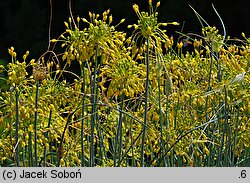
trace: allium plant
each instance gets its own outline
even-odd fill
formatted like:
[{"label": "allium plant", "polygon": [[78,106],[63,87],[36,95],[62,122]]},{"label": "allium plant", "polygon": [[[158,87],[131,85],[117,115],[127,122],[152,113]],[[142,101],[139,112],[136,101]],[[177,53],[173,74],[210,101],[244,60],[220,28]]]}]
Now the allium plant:
[{"label": "allium plant", "polygon": [[[138,23],[127,26],[134,29],[132,35],[128,35],[124,32],[115,30],[124,19],[113,27],[113,18],[108,9],[101,15],[89,12],[89,19],[77,17],[75,21],[72,16],[65,24],[67,30],[60,35],[58,39],[52,39],[55,48],[60,45],[63,49],[63,53],[57,53],[53,50],[49,50],[38,59],[27,60],[30,52],[26,52],[20,61],[13,47],[9,48],[10,61],[7,66],[0,65],[0,72],[7,72],[7,78],[0,78],[8,84],[0,89],[0,166],[107,166],[111,167],[124,166],[183,166],[249,166],[249,156],[250,152],[249,141],[249,119],[250,107],[249,103],[250,63],[250,40],[246,35],[242,34],[243,39],[239,42],[221,36],[215,27],[202,27],[201,35],[187,34],[181,33],[182,37],[186,37],[188,41],[169,37],[163,28],[169,25],[179,25],[175,22],[169,23],[159,23],[157,9],[161,4],[149,1],[149,12],[140,11],[138,6],[134,4],[133,8],[138,16]],[[187,44],[191,47],[191,51],[184,51]],[[72,69],[72,65],[77,66],[78,70]]]},{"label": "allium plant", "polygon": [[[159,73],[158,82],[160,82],[160,78],[164,63],[162,52],[162,45],[170,40],[163,30],[160,29],[160,26],[166,26],[169,24],[178,25],[178,22],[166,23],[159,23],[157,19],[158,14],[157,9],[160,5],[160,2],[157,2],[155,10],[151,0],[149,2],[149,12],[140,12],[138,5],[134,4],[133,8],[136,13],[138,17],[138,24],[130,25],[129,24],[129,28],[133,26],[135,30],[133,33],[131,40],[136,43],[141,37],[142,41],[142,46],[144,50],[146,70],[146,75],[145,94],[144,98],[145,102],[144,109],[144,120],[142,136],[141,149],[141,163],[140,161],[141,166],[144,166],[144,149],[146,134],[146,130],[148,114],[148,99],[150,83],[150,56],[151,58],[151,62],[158,68],[157,72]],[[166,69],[165,70],[167,78],[167,90],[170,91],[171,89],[171,79],[170,79]],[[159,106],[161,105],[159,102]],[[160,90],[159,93],[160,96]]]}]

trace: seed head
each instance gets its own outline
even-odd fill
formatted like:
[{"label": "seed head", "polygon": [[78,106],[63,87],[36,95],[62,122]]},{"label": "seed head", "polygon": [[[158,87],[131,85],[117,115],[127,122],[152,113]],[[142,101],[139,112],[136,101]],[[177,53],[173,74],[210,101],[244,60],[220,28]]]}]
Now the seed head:
[{"label": "seed head", "polygon": [[41,81],[46,78],[47,72],[46,67],[45,67],[40,63],[39,63],[35,66],[33,66],[33,76],[36,82],[37,81]]}]

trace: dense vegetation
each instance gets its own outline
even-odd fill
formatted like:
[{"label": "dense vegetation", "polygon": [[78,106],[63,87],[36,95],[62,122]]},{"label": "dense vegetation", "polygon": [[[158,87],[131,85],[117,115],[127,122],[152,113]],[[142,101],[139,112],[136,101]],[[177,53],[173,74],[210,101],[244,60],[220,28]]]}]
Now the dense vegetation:
[{"label": "dense vegetation", "polygon": [[[249,77],[250,65],[250,39],[242,33],[242,40],[232,40],[224,35],[220,35],[216,28],[210,26],[195,12],[200,21],[204,23],[200,35],[179,33],[179,38],[168,37],[166,31],[169,26],[178,26],[178,22],[164,23],[157,21],[159,2],[155,5],[149,0],[149,12],[142,12],[136,4],[132,6],[138,18],[138,23],[127,27],[134,30],[130,36],[125,32],[116,30],[118,25],[124,23],[124,19],[117,25],[112,25],[112,16],[108,10],[101,15],[89,12],[89,19],[77,17],[74,21],[72,17],[65,23],[66,29],[58,39],[52,39],[53,48],[42,55],[38,60],[28,59],[29,51],[20,59],[12,46],[9,50],[11,61],[7,66],[0,65],[0,71],[6,73],[7,77],[0,76],[7,87],[2,87],[0,97],[0,166],[7,166],[188,166],[249,166],[250,145],[250,127],[249,123],[250,105],[249,101],[250,93]],[[56,47],[62,47],[65,51],[61,53],[55,53]],[[78,65],[79,71],[72,71],[71,65]],[[67,78],[70,74],[73,79],[70,83]],[[28,74],[31,69],[33,74]],[[188,46],[189,51],[185,50]]]}]

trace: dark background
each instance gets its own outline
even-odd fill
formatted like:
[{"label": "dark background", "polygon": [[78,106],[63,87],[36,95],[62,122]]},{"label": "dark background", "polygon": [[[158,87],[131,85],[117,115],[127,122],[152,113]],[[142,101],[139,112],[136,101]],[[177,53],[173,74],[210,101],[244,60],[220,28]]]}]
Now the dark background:
[{"label": "dark background", "polygon": [[[37,58],[47,50],[49,35],[48,33],[50,9],[49,0],[8,0],[0,2],[0,37],[0,59],[9,60],[8,51],[7,51],[9,47],[14,46],[20,58],[28,49],[30,52],[31,58]],[[250,0],[240,0],[236,1],[220,0],[162,0],[161,5],[158,10],[159,14],[159,20],[165,22],[178,21],[182,26],[185,21],[183,33],[201,33],[201,28],[200,23],[189,5],[195,8],[211,26],[216,26],[222,32],[222,28],[218,18],[212,8],[211,3],[214,3],[215,6],[222,18],[226,27],[228,35],[233,38],[235,37],[240,38],[243,31],[249,38],[250,34],[250,26],[249,22],[250,14]],[[132,7],[133,3],[139,4],[140,10],[148,11],[148,0],[72,0],[72,11],[75,18],[78,16],[88,18],[88,12],[91,11],[102,14],[104,10],[110,9],[114,20],[114,24],[119,22],[121,19],[126,18],[125,23],[119,28],[127,32],[126,25],[138,22],[137,21],[137,17]],[[69,11],[68,0],[52,0],[53,6],[53,17],[51,31],[51,38],[57,38],[64,30],[64,21],[68,19],[69,15]],[[170,26],[168,34],[169,36],[175,34],[175,31],[181,31],[181,26],[176,27]],[[155,5],[158,2],[153,0]]]}]

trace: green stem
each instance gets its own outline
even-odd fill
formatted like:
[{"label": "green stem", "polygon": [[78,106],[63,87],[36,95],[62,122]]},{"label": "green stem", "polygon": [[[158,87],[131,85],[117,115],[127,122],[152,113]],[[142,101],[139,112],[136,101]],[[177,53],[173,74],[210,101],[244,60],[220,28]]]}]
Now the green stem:
[{"label": "green stem", "polygon": [[[44,165],[42,166],[46,167],[46,155],[47,157],[46,152],[46,143],[44,146]],[[51,128],[50,127],[52,115],[52,110],[50,110],[49,117],[49,119],[47,129]],[[48,132],[49,134],[48,130],[46,133],[45,131],[45,138],[48,139]]]},{"label": "green stem", "polygon": [[219,59],[219,54],[220,53],[216,52],[213,54],[215,55],[215,59],[217,62],[217,78],[219,82],[221,82],[222,72],[221,74],[222,70],[221,72],[221,67]]},{"label": "green stem", "polygon": [[91,130],[90,147],[90,167],[93,167],[94,165],[94,135],[95,123],[97,119],[97,114],[96,107],[97,109],[96,100],[96,93],[97,95],[96,88],[96,72],[98,64],[98,50],[99,48],[97,46],[95,56],[95,60],[94,73],[92,83],[91,97],[92,107],[91,125]]},{"label": "green stem", "polygon": [[68,126],[72,118],[72,117],[78,109],[79,105],[73,112],[69,113],[67,121],[64,127],[64,128],[61,138],[60,143],[58,149],[58,160],[57,165],[59,168],[60,164],[60,160],[62,159],[63,155],[63,145],[64,139],[66,132]]},{"label": "green stem", "polygon": [[16,147],[15,146],[16,150],[15,148],[16,156],[16,164],[18,168],[20,166],[19,151],[19,139],[18,141],[19,135],[18,133],[19,129],[19,104],[18,106],[19,97],[18,86],[16,89],[16,107],[15,105],[16,113],[16,118],[15,127],[15,131]]},{"label": "green stem", "polygon": [[131,144],[130,148],[131,146],[132,158],[132,167],[136,166],[135,159],[134,151],[133,138],[132,127],[133,119],[132,120],[131,118],[130,123],[129,131]]},{"label": "green stem", "polygon": [[96,121],[98,121],[97,125],[97,129],[99,141],[99,147],[100,149],[99,154],[99,158],[98,163],[101,164],[103,163],[104,158],[106,158],[107,160],[106,152],[105,148],[103,135],[101,129],[100,121],[98,120]]},{"label": "green stem", "polygon": [[28,147],[29,153],[29,167],[33,167],[34,165],[33,157],[32,148],[32,136],[30,131],[29,133]]},{"label": "green stem", "polygon": [[[118,139],[119,141],[119,145],[118,160],[120,161],[121,154],[122,144],[122,111],[121,113],[120,111],[119,116],[117,128],[117,133],[115,139],[114,155],[114,167],[116,167],[116,161],[117,153]],[[121,111],[123,110],[124,100],[124,92],[121,97],[121,104],[120,109]]]},{"label": "green stem", "polygon": [[[12,109],[11,105],[12,107],[13,93],[13,89],[14,89],[11,85],[10,89],[9,93],[10,91],[10,112],[12,113],[13,112]],[[10,119],[9,125],[10,123],[10,134],[9,137],[11,138],[9,138],[11,145],[13,145],[12,142],[12,117],[11,114],[9,120]]]},{"label": "green stem", "polygon": [[[164,142],[163,135],[163,130],[164,126],[163,125],[162,115],[161,108],[162,110],[161,105],[161,99],[160,84],[160,76],[158,76],[158,105],[159,109],[160,121],[161,128],[160,129],[161,137],[160,141],[161,147],[163,153],[161,153],[163,154],[161,155],[165,154]],[[165,156],[163,157],[162,155],[162,157],[164,166],[166,166],[166,160]]]},{"label": "green stem", "polygon": [[228,108],[227,93],[226,86],[224,86],[225,98],[224,114],[224,122],[222,136],[220,150],[220,155],[219,160],[220,166],[223,166],[223,163],[226,163],[222,161],[224,160],[222,160],[224,152],[223,152],[225,141],[224,143],[225,139],[226,131],[228,120]]},{"label": "green stem", "polygon": [[165,116],[166,116],[165,119],[165,125],[168,130],[169,123],[168,125],[168,108],[169,98],[169,94],[167,94],[167,90],[166,86],[167,88],[166,80],[165,78],[164,83],[164,95],[166,95],[166,101]]},{"label": "green stem", "polygon": [[[106,153],[104,142],[104,139],[102,133],[101,122],[100,122],[97,110],[98,93],[99,95],[98,91],[98,87],[96,87],[96,103],[95,101],[96,109],[96,113],[97,129],[99,141],[99,149],[100,147],[99,154],[99,165],[101,162],[101,165],[104,158],[103,157],[107,158]],[[101,72],[102,64],[102,56],[100,56],[98,60],[98,66],[99,68],[97,72],[96,71],[97,76],[99,76]],[[99,83],[101,82],[101,78],[99,77],[97,77],[96,82]]]},{"label": "green stem", "polygon": [[146,75],[146,79],[145,96],[145,100],[144,117],[144,122],[142,134],[142,138],[141,151],[141,160],[140,162],[142,167],[144,167],[144,151],[146,132],[147,119],[148,113],[148,97],[149,81],[150,64],[149,57],[149,38],[147,38],[146,43],[147,43],[146,48],[147,46],[146,55],[146,68],[147,66]]},{"label": "green stem", "polygon": [[234,165],[234,161],[236,152],[238,136],[239,121],[239,107],[237,110],[236,119],[236,123],[234,133],[233,148],[233,153],[231,163],[232,168]]},{"label": "green stem", "polygon": [[83,167],[85,166],[84,159],[84,155],[85,157],[84,152],[84,113],[85,107],[84,109],[85,97],[85,73],[84,69],[85,71],[84,63],[81,70],[81,78],[83,79],[82,84],[82,89],[81,87],[82,92],[81,90],[83,97],[82,101],[82,105],[81,118],[82,118],[81,123],[81,166]]},{"label": "green stem", "polygon": [[[202,127],[206,126],[212,123],[216,123],[217,122],[216,118],[215,120],[213,116],[213,119],[211,119],[207,122],[198,126],[194,127],[194,128],[189,130],[185,132],[183,131],[178,135],[177,139],[168,149],[163,156],[166,156],[174,147],[181,139],[185,137],[189,134],[196,130],[201,128]],[[152,163],[154,160],[158,160],[159,159],[159,155],[161,152],[160,150],[154,157],[151,161]],[[220,109],[216,112],[219,113],[221,111],[222,107],[220,107]],[[167,142],[165,142],[164,146],[166,146]],[[214,116],[216,115],[215,113]]]},{"label": "green stem", "polygon": [[34,133],[35,137],[34,138],[34,148],[35,164],[34,164],[36,168],[38,164],[37,165],[38,161],[37,148],[37,122],[38,116],[37,118],[38,114],[38,103],[39,87],[39,83],[37,80],[36,87],[36,91],[35,106],[35,114],[34,129]]},{"label": "green stem", "polygon": [[[213,60],[213,56],[210,51],[210,59],[211,59],[209,71],[208,87],[207,91],[211,91],[211,85],[212,71]],[[208,95],[206,98],[205,108],[206,122],[209,120],[208,117]]]}]

